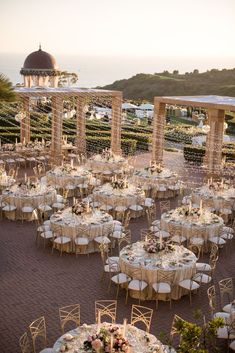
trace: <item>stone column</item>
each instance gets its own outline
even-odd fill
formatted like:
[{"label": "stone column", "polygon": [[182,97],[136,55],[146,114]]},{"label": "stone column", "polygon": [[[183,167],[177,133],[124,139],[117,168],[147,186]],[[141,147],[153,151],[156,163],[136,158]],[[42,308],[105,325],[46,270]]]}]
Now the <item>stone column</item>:
[{"label": "stone column", "polygon": [[122,102],[122,95],[120,92],[118,95],[112,96],[112,117],[111,136],[111,148],[112,152],[118,155],[122,155],[121,144],[121,122],[122,114],[121,116],[122,110],[121,106]]},{"label": "stone column", "polygon": [[75,141],[78,153],[86,154],[86,114],[84,110],[85,106],[85,98],[81,96],[78,96],[77,99],[77,106],[76,117],[77,115],[76,122],[76,141]]},{"label": "stone column", "polygon": [[208,174],[216,174],[220,173],[221,169],[222,151],[223,138],[224,132],[224,123],[225,111],[216,109],[208,109],[208,122],[210,126],[210,130],[207,135],[206,144],[206,152],[204,160],[204,164],[207,169]]},{"label": "stone column", "polygon": [[152,161],[156,162],[157,163],[162,163],[163,159],[164,139],[165,114],[165,112],[166,104],[155,100],[154,103],[154,112],[153,125],[152,146]]},{"label": "stone column", "polygon": [[53,96],[51,101],[52,107],[52,121],[51,142],[51,157],[54,164],[59,165],[61,165],[60,164],[62,160],[62,124],[63,118],[62,120],[63,110],[63,99],[60,97]]},{"label": "stone column", "polygon": [[23,100],[23,110],[26,115],[24,119],[21,121],[20,126],[20,139],[21,143],[28,143],[30,140],[30,114],[29,110],[30,98],[28,97],[24,97]]}]

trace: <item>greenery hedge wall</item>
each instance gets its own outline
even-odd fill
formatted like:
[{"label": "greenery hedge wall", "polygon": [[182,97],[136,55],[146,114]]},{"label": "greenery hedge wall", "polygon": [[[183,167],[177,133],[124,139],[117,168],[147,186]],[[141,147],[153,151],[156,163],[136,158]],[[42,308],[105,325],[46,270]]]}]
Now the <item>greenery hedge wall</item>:
[{"label": "greenery hedge wall", "polygon": [[[203,146],[197,146],[185,145],[184,148],[183,153],[184,151],[184,158],[189,161],[192,161],[197,163],[201,163],[203,162],[203,158],[205,155],[205,147]],[[230,147],[228,148],[227,149],[227,144],[225,144],[223,149],[222,150],[222,156],[225,156],[227,161],[235,160],[235,143],[229,143]]]}]

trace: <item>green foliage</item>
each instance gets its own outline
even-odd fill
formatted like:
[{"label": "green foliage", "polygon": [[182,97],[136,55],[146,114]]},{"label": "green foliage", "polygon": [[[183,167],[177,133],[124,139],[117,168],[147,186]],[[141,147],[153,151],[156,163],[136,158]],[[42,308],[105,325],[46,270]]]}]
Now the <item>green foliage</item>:
[{"label": "green foliage", "polygon": [[13,89],[12,85],[10,81],[7,77],[2,74],[0,74],[0,101],[6,101],[10,102],[16,100],[16,97],[14,92]]},{"label": "green foliage", "polygon": [[[203,162],[203,158],[205,155],[205,146],[197,146],[185,145],[184,148],[184,158],[189,161],[192,161],[197,163],[201,163]],[[235,160],[235,143],[229,143],[229,149],[227,144],[223,145],[222,153],[222,157],[226,157],[226,161],[231,161]]]},{"label": "green foliage", "polygon": [[135,100],[145,99],[152,102],[154,96],[198,95],[218,95],[235,96],[235,69],[223,70],[218,70],[214,69],[200,74],[196,68],[192,73],[176,74],[176,69],[172,74],[165,70],[163,73],[145,74],[138,74],[128,79],[116,81],[112,84],[102,87],[102,88],[114,90],[119,90],[123,91],[124,98]]}]

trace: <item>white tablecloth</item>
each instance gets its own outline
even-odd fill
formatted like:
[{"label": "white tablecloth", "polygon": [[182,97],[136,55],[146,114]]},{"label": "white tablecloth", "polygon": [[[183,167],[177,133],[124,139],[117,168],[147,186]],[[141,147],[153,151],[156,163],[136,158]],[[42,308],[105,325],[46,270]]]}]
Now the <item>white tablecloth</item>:
[{"label": "white tablecloth", "polygon": [[161,229],[166,231],[175,232],[179,233],[179,232],[187,238],[195,236],[203,237],[206,241],[210,237],[218,235],[223,226],[223,219],[212,213],[203,209],[203,213],[202,217],[198,217],[197,215],[193,216],[188,216],[181,214],[181,208],[177,208],[179,209],[172,210],[163,214],[161,218]]},{"label": "white tablecloth", "polygon": [[104,158],[103,159],[101,155],[94,155],[96,156],[90,158],[88,162],[88,164],[89,168],[95,171],[101,172],[101,173],[105,171],[112,171],[110,172],[119,171],[129,169],[128,161],[124,158],[119,156],[117,156],[114,158],[108,159]]},{"label": "white tablecloth", "polygon": [[145,199],[145,194],[143,190],[138,188],[132,184],[127,187],[129,188],[119,189],[115,189],[110,185],[112,184],[105,184],[95,189],[94,188],[93,194],[94,200],[99,202],[102,204],[110,205],[113,207],[120,206],[124,206],[128,207],[132,205],[139,204],[143,204]]},{"label": "white tablecloth", "polygon": [[[131,346],[130,353],[165,353],[169,352],[155,336],[128,324],[126,327],[126,338]],[[88,325],[84,324],[83,325],[74,330],[69,331],[68,333],[60,337],[54,344],[53,348],[56,352],[60,352],[60,348],[67,343],[69,349],[65,352],[72,353],[84,353],[83,346],[84,341],[86,341],[89,335],[90,336],[97,333],[97,324]],[[64,338],[69,334],[75,337],[72,341],[68,341]],[[101,327],[109,328],[110,324],[106,323],[102,323]],[[123,325],[116,324],[112,326],[118,326],[122,331]]]},{"label": "white tablecloth", "polygon": [[[72,214],[72,209],[70,207],[61,212],[60,211],[52,215],[50,219],[51,223],[51,229],[54,230],[60,228],[63,235],[70,237],[74,240],[76,236],[81,236],[89,239],[89,243],[88,247],[86,251],[91,252],[98,251],[98,245],[93,241],[95,237],[107,235],[109,234],[110,230],[113,226],[113,218],[108,214],[99,210],[94,210],[89,214],[78,215]],[[84,229],[80,235],[79,231],[82,225]]]},{"label": "white tablecloth", "polygon": [[226,186],[222,189],[221,188],[217,190],[210,188],[206,185],[203,186],[203,187],[195,189],[192,194],[192,202],[197,204],[199,205],[200,204],[200,200],[203,200],[203,205],[206,206],[210,207],[214,207],[216,211],[219,211],[224,208],[228,208],[234,211],[235,207],[235,188]]},{"label": "white tablecloth", "polygon": [[[120,260],[119,260],[121,271],[127,274],[134,279],[141,279],[145,281],[149,284],[147,292],[147,297],[144,299],[155,299],[155,294],[151,284],[161,281],[161,276],[165,273],[172,272],[172,299],[179,299],[184,293],[181,288],[176,285],[181,280],[190,278],[196,272],[195,266],[197,259],[195,254],[182,246],[174,245],[174,251],[165,253],[164,251],[158,252],[160,253],[151,254],[144,250],[144,242],[142,241],[127,246],[121,250],[120,255]],[[166,299],[163,295],[162,300]],[[131,292],[132,296],[136,294]]]},{"label": "white tablecloth", "polygon": [[58,167],[53,170],[47,172],[46,176],[48,185],[49,184],[56,185],[62,188],[66,187],[69,184],[73,184],[71,185],[77,186],[80,184],[87,184],[91,181],[92,177],[92,174],[86,169],[82,167],[76,167],[66,166],[64,167]]}]

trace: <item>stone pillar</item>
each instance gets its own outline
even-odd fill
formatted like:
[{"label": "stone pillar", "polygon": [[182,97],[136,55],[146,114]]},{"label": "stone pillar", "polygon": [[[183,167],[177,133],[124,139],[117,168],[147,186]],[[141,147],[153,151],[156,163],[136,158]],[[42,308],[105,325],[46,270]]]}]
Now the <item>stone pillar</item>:
[{"label": "stone pillar", "polygon": [[76,117],[77,115],[76,122],[76,141],[75,141],[78,153],[86,154],[86,114],[84,110],[85,106],[85,101],[84,97],[80,96],[78,96],[77,99],[77,108]]},{"label": "stone pillar", "polygon": [[112,117],[111,136],[111,148],[112,152],[118,155],[122,155],[121,144],[121,122],[122,114],[121,116],[122,110],[121,106],[122,102],[122,95],[120,92],[118,95],[112,96]]},{"label": "stone pillar", "polygon": [[153,125],[152,146],[152,161],[156,162],[157,163],[162,163],[163,159],[164,139],[165,114],[165,112],[166,104],[155,100],[154,103],[154,112]]},{"label": "stone pillar", "polygon": [[210,130],[207,135],[206,144],[206,152],[204,160],[204,164],[207,169],[208,174],[216,174],[220,173],[221,169],[222,153],[222,149],[224,130],[224,123],[225,111],[216,109],[208,109],[208,121],[210,128]]},{"label": "stone pillar", "polygon": [[63,118],[62,120],[63,110],[63,99],[60,97],[53,96],[51,101],[52,107],[52,121],[51,142],[51,157],[54,164],[59,165],[61,165],[60,164],[62,160],[62,126]]},{"label": "stone pillar", "polygon": [[30,140],[30,114],[29,110],[30,98],[28,97],[24,97],[23,100],[23,111],[26,115],[24,119],[21,121],[20,126],[20,139],[21,143],[28,143]]}]

